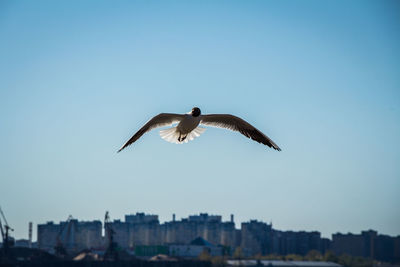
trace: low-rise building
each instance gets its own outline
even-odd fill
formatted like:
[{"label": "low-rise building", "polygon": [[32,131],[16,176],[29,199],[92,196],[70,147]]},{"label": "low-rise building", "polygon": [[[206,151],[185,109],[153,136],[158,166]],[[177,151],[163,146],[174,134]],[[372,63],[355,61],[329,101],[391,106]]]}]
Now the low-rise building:
[{"label": "low-rise building", "polygon": [[169,255],[174,257],[191,258],[198,258],[201,254],[205,253],[211,256],[221,256],[223,253],[223,248],[219,246],[217,246],[200,237],[198,237],[189,244],[182,245],[180,244],[173,244],[169,245]]}]

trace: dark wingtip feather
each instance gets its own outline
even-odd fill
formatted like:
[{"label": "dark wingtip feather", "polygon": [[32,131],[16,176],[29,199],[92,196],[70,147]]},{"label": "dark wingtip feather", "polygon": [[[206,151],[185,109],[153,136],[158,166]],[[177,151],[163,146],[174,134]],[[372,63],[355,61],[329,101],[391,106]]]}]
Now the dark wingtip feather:
[{"label": "dark wingtip feather", "polygon": [[117,152],[118,153],[122,151],[126,146],[126,145],[122,146]]}]

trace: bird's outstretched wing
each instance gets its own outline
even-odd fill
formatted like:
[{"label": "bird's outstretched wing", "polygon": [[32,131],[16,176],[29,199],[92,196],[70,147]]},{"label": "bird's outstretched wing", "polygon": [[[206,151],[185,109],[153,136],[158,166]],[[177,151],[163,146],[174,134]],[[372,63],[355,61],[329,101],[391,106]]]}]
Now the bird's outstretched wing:
[{"label": "bird's outstretched wing", "polygon": [[246,121],[238,117],[228,114],[211,114],[207,115],[201,115],[201,121],[200,123],[207,126],[211,126],[215,127],[224,128],[234,131],[238,131],[245,136],[253,140],[268,146],[275,149],[279,151],[281,150],[272,140]]},{"label": "bird's outstretched wing", "polygon": [[119,152],[121,151],[125,148],[133,143],[137,140],[145,133],[155,128],[172,125],[172,124],[180,122],[184,116],[184,115],[179,114],[165,113],[161,113],[150,120],[138,131],[117,151]]}]

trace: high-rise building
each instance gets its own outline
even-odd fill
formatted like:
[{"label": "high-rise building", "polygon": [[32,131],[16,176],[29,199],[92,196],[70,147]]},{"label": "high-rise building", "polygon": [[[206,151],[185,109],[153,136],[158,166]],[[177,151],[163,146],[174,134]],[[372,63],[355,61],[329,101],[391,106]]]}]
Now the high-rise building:
[{"label": "high-rise building", "polygon": [[52,221],[45,224],[38,224],[38,248],[52,252],[59,241],[65,249],[72,251],[88,248],[94,248],[102,246],[102,223],[98,221],[87,222],[83,221],[80,222],[74,218],[65,222],[60,222],[60,224],[54,224]]}]

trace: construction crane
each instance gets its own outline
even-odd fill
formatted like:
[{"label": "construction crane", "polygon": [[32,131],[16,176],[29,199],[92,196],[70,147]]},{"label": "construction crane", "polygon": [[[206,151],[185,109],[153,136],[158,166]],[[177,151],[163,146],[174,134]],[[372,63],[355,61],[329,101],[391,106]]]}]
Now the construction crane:
[{"label": "construction crane", "polygon": [[66,241],[68,239],[70,230],[70,223],[73,218],[70,214],[66,222],[63,227],[62,226],[56,237],[56,244],[54,248],[56,256],[65,257],[67,256],[67,252],[63,243],[61,240],[61,236],[65,228],[67,227]]},{"label": "construction crane", "polygon": [[[0,206],[0,215],[1,213],[0,222],[0,231],[2,236],[3,244],[3,252],[6,258],[8,255],[8,251],[11,246],[13,246],[13,242],[10,238],[9,233],[9,231],[14,231],[14,229],[10,227],[2,210]],[[3,223],[2,221],[3,218]]]},{"label": "construction crane", "polygon": [[111,223],[108,210],[107,212],[106,210],[104,221],[104,225],[105,233],[107,240],[107,248],[104,255],[103,259],[106,260],[118,260],[117,245],[117,244],[113,239],[115,232],[110,225]]}]

